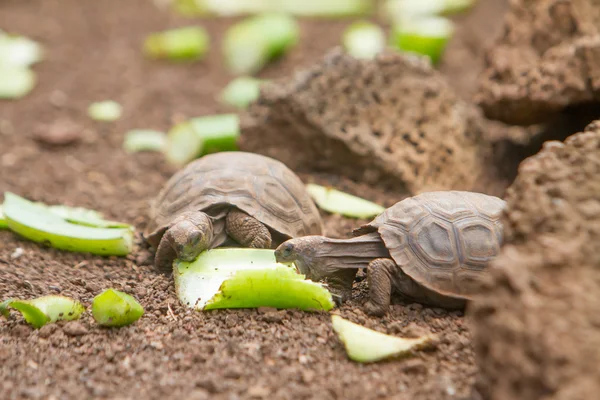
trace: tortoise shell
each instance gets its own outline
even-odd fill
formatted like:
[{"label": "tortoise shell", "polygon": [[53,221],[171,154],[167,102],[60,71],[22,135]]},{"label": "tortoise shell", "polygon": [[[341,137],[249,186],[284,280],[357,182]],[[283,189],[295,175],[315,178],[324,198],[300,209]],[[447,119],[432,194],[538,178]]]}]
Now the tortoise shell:
[{"label": "tortoise shell", "polygon": [[440,191],[423,193],[401,201],[387,209],[370,223],[355,231],[356,236],[369,231],[378,231],[393,260],[401,267],[403,272],[421,285],[443,295],[468,298],[471,283],[477,282],[487,265],[499,252],[502,243],[503,231],[500,218],[506,202],[499,198],[479,193],[460,191]]},{"label": "tortoise shell", "polygon": [[323,228],[321,217],[317,208],[299,177],[281,162],[258,154],[235,151],[216,153],[204,156],[192,162],[172,176],[158,195],[151,209],[151,221],[145,232],[146,239],[152,244],[157,244],[169,223],[183,212],[190,211],[203,211],[212,216],[223,215],[222,210],[227,207],[234,206],[252,216],[274,231],[289,239],[301,236],[322,234]]}]

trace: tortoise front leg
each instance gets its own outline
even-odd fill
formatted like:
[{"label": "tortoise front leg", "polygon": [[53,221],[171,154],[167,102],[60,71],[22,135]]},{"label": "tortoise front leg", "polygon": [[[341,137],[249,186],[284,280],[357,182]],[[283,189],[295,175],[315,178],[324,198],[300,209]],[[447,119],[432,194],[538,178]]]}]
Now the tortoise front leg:
[{"label": "tortoise front leg", "polygon": [[205,213],[198,211],[193,211],[184,213],[177,217],[170,225],[161,239],[155,255],[155,268],[165,272],[171,270],[173,261],[177,258],[186,261],[192,261],[203,251],[209,248],[213,237],[213,229],[211,220]]},{"label": "tortoise front leg", "polygon": [[378,258],[371,261],[367,268],[367,276],[369,287],[369,294],[370,300],[366,302],[364,306],[366,313],[375,316],[381,316],[385,315],[390,304],[391,298],[392,281],[391,279],[393,271],[398,267],[393,260],[386,258]]},{"label": "tortoise front leg", "polygon": [[226,221],[226,231],[229,236],[244,247],[268,249],[271,248],[272,240],[270,233],[266,226],[251,216],[237,209],[233,209],[227,214]]}]

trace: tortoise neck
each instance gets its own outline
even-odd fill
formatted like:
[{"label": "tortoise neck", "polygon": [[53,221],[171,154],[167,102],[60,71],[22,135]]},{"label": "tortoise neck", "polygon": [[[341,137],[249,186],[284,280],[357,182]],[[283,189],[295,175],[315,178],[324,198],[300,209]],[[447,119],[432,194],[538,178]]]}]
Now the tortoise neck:
[{"label": "tortoise neck", "polygon": [[316,257],[329,266],[337,269],[346,268],[365,268],[374,259],[384,257],[389,257],[389,253],[384,244],[378,232],[374,232],[350,239],[340,239],[324,238],[316,250]]}]

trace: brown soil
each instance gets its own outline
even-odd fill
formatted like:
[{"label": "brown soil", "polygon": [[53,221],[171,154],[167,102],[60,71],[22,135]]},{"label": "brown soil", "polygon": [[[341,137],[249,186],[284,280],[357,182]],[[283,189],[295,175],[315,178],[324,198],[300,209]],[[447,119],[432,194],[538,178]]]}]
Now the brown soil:
[{"label": "brown soil", "polygon": [[591,102],[597,104],[600,99],[598,60],[600,56],[600,2],[587,0],[549,0],[535,1],[517,0],[512,2],[506,18],[503,33],[487,55],[485,69],[477,99],[488,117],[510,123],[527,125],[546,121],[570,107],[584,105]]},{"label": "brown soil", "polygon": [[[76,323],[50,325],[35,332],[15,313],[0,322],[0,399],[45,398],[193,398],[334,398],[455,399],[469,396],[477,371],[468,329],[461,313],[404,303],[399,299],[385,318],[368,318],[359,308],[366,298],[365,282],[358,283],[354,298],[339,310],[343,317],[381,331],[407,336],[429,331],[441,336],[435,350],[418,353],[411,359],[362,366],[349,361],[331,329],[328,315],[286,311],[252,310],[192,312],[178,304],[171,278],[158,274],[150,267],[150,254],[139,240],[134,252],[126,258],[108,258],[62,252],[36,245],[5,231],[0,232],[0,300],[9,297],[27,298],[58,293],[79,299],[87,305],[103,288],[112,287],[135,295],[147,312],[135,325],[119,329],[99,329],[88,314]],[[140,53],[141,40],[150,32],[194,22],[156,9],[150,1],[5,0],[0,7],[0,28],[30,36],[46,45],[46,60],[34,68],[40,80],[35,90],[24,100],[0,103],[0,191],[11,191],[34,200],[55,204],[84,206],[102,211],[109,218],[134,223],[140,232],[146,226],[149,202],[176,170],[155,153],[126,154],[121,148],[124,131],[135,128],[169,129],[173,122],[188,117],[227,111],[214,98],[231,77],[224,72],[217,41],[234,19],[206,19],[201,21],[215,41],[206,61],[188,65],[145,60]],[[302,39],[297,49],[265,70],[263,77],[290,76],[293,69],[317,63],[335,45],[348,21],[302,21]],[[323,172],[303,171],[303,180],[329,184],[389,206],[406,195],[389,193],[382,186],[370,186]],[[458,61],[444,60],[442,67],[458,93],[467,97],[474,91],[473,74],[483,62],[476,45],[462,71]],[[124,117],[115,123],[93,122],[85,115],[89,102],[113,98],[124,106]],[[336,237],[348,236],[351,229],[367,221],[354,221],[324,214],[327,232]],[[495,25],[506,0],[480,2],[477,10]],[[460,51],[461,43],[469,43],[465,29],[453,42],[454,51]],[[465,21],[482,26],[466,16]]]},{"label": "brown soil", "polygon": [[600,303],[600,253],[598,248],[600,229],[600,121],[595,121],[583,132],[569,137],[564,143],[555,141],[547,142],[541,152],[523,162],[516,180],[507,192],[507,211],[504,221],[506,243],[501,254],[492,264],[492,278],[485,288],[485,292],[469,311],[475,322],[474,338],[481,375],[478,385],[482,397],[489,400],[512,399],[588,399],[596,397],[600,387],[600,375],[597,367],[600,362],[600,320],[597,313]]}]

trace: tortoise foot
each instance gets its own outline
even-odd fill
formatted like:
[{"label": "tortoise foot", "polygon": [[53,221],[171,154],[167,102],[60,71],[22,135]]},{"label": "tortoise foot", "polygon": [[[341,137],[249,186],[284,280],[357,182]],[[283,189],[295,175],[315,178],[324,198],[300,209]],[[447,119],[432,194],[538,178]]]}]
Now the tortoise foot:
[{"label": "tortoise foot", "polygon": [[364,304],[363,308],[366,314],[379,317],[384,316],[387,312],[388,307],[385,305],[379,305],[369,300]]},{"label": "tortoise foot", "polygon": [[260,221],[245,213],[236,209],[229,212],[226,218],[226,230],[229,236],[244,247],[254,248],[269,249],[271,248],[272,240],[269,230]]}]

